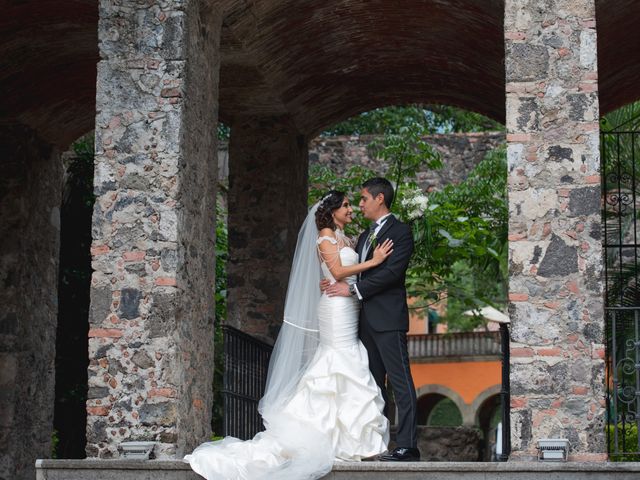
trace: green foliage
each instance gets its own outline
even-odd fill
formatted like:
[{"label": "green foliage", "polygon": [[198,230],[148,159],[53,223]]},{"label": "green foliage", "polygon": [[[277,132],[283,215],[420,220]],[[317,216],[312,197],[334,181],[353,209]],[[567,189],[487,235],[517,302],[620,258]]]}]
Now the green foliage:
[{"label": "green foliage", "polygon": [[214,357],[213,400],[212,423],[213,432],[221,432],[224,412],[222,395],[224,367],[223,336],[222,326],[227,316],[227,272],[226,268],[228,257],[228,245],[227,212],[220,195],[216,203],[216,241],[215,245],[216,259],[215,286],[215,301],[216,313],[214,339]]},{"label": "green foliage", "polygon": [[440,169],[443,165],[439,153],[423,138],[426,134],[423,125],[414,122],[400,127],[396,133],[388,133],[379,140],[374,141],[370,146],[374,154],[388,166],[385,176],[399,186],[395,203],[397,208],[401,207],[400,203],[404,187],[416,187],[414,179],[421,168]]},{"label": "green foliage", "polygon": [[462,416],[460,411],[454,402],[448,398],[443,398],[432,409],[427,420],[427,425],[432,427],[443,426],[458,426],[462,425]]},{"label": "green foliage", "polygon": [[[637,209],[625,207],[625,203],[631,203],[640,193],[636,184],[632,179],[640,168],[640,136],[636,133],[640,131],[640,102],[634,102],[604,116],[600,122],[602,135],[601,140],[603,188],[607,193],[607,201],[605,205],[604,216],[606,238],[605,243],[612,246],[621,243],[633,243],[634,231],[637,220]],[[637,281],[637,269],[633,256],[622,255],[623,249],[612,247],[606,249],[605,258],[607,265],[607,286],[606,297],[608,306],[636,306],[640,300],[640,286]]]},{"label": "green foliage", "polygon": [[464,317],[461,312],[489,304],[501,310],[506,304],[508,267],[507,263],[508,249],[507,245],[508,221],[506,155],[503,147],[490,152],[465,181],[455,185],[448,185],[442,191],[430,193],[430,205],[422,218],[413,224],[416,246],[408,277],[409,294],[421,300],[413,307],[420,308],[436,302],[445,295],[448,300],[448,323],[451,330],[466,331],[480,325],[481,319]]},{"label": "green foliage", "polygon": [[231,131],[231,128],[225,124],[219,121],[218,123],[217,130],[217,136],[218,140],[227,141],[229,140]]},{"label": "green foliage", "polygon": [[[393,205],[394,212],[404,218],[404,212],[401,202],[405,191],[416,187],[416,183],[407,180],[414,179],[421,168],[442,168],[442,163],[438,152],[423,139],[424,132],[419,124],[413,123],[398,129],[397,133],[389,133],[379,140],[375,140],[369,147],[372,154],[381,160],[384,166],[382,175],[399,185]],[[309,205],[315,204],[329,188],[346,192],[357,211],[357,201],[363,183],[368,179],[378,175],[375,171],[358,165],[352,166],[342,175],[338,175],[326,166],[313,165],[310,170],[309,181]],[[355,235],[368,226],[368,221],[359,216],[355,216],[353,223],[347,226],[346,230],[348,235]]]},{"label": "green foliage", "polygon": [[50,455],[52,459],[57,459],[58,457],[57,451],[60,439],[59,438],[58,431],[54,428],[52,432],[51,439],[51,451]]},{"label": "green foliage", "polygon": [[617,462],[636,461],[640,461],[640,454],[637,453],[640,449],[638,445],[638,426],[632,423],[622,424],[618,424],[618,453],[616,453],[615,444],[615,438],[614,434],[615,426],[611,424],[607,426],[608,449],[611,461]]},{"label": "green foliage", "polygon": [[[508,220],[506,155],[504,147],[490,152],[463,183],[445,186],[442,191],[429,193],[429,205],[421,218],[413,219],[402,201],[417,188],[416,173],[423,168],[441,169],[442,164],[438,154],[423,140],[424,130],[417,122],[398,128],[396,133],[387,133],[382,140],[372,145],[372,151],[383,163],[383,175],[397,184],[397,196],[391,210],[412,226],[416,247],[408,272],[407,283],[409,294],[419,300],[411,307],[420,311],[447,295],[451,311],[448,321],[450,329],[463,331],[475,328],[483,320],[462,316],[462,311],[490,304],[502,310],[506,304],[507,288],[507,242]],[[374,171],[356,165],[340,176],[325,167],[313,167],[310,172],[310,204],[314,203],[330,188],[345,191],[356,206],[363,181],[378,174]],[[347,229],[347,233],[353,235],[366,228],[368,222],[356,214],[353,222]]]},{"label": "green foliage", "polygon": [[439,105],[408,105],[406,106],[392,106],[375,109],[350,118],[327,129],[322,134],[323,136],[340,135],[389,134],[399,134],[401,128],[414,124],[420,125],[424,134],[460,132],[497,131],[503,130],[504,126],[480,114],[449,106]]}]

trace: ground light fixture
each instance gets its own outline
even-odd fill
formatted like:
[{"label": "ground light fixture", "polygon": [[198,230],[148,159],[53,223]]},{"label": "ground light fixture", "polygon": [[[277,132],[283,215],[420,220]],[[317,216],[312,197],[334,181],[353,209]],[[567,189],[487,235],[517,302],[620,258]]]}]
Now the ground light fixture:
[{"label": "ground light fixture", "polygon": [[537,441],[538,457],[538,461],[554,461],[558,462],[567,461],[570,447],[570,442],[566,439],[541,439]]}]

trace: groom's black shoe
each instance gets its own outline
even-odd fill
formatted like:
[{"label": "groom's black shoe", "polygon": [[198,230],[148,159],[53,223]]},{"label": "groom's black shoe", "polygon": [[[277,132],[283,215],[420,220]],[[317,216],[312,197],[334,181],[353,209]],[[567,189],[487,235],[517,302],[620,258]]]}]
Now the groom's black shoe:
[{"label": "groom's black shoe", "polygon": [[393,451],[383,454],[379,455],[377,459],[380,461],[394,461],[398,462],[415,461],[420,461],[420,451],[416,448],[397,447]]}]

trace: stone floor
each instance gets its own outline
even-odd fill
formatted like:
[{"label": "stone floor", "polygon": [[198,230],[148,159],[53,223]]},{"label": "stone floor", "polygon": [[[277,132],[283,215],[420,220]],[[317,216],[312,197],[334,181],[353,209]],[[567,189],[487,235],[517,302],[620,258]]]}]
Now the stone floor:
[{"label": "stone floor", "polygon": [[[519,462],[503,463],[459,462],[418,462],[395,464],[375,462],[337,464],[325,480],[357,480],[361,479],[382,480],[558,480],[637,480],[640,476],[640,463],[582,463],[578,462],[558,463]],[[192,472],[187,464],[177,461],[87,460],[38,460],[36,464],[36,480],[202,480]]]}]

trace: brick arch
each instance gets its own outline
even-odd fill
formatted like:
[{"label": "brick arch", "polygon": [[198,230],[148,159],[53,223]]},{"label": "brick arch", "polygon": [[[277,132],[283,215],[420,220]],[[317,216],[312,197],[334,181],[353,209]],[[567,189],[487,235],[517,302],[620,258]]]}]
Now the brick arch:
[{"label": "brick arch", "polygon": [[[465,108],[504,121],[504,90],[503,1],[453,0],[446,2],[410,1],[400,10],[382,1],[377,4],[308,0],[302,5],[289,0],[259,2],[248,9],[242,1],[224,1],[225,21],[221,36],[220,115],[229,125],[241,117],[290,113],[303,133],[310,134],[352,115],[381,105],[420,102],[444,103]],[[2,113],[39,133],[43,139],[63,149],[85,131],[92,129],[95,115],[96,64],[99,58],[97,30],[98,4],[91,0],[73,0],[62,4],[54,0],[29,0],[9,5],[0,24],[3,63],[6,67],[0,76],[3,95]],[[640,34],[633,21],[640,16],[640,4],[634,0],[597,0],[600,108],[603,114],[640,98],[635,84],[640,72]],[[246,21],[246,17],[260,18],[260,24]]]},{"label": "brick arch", "polygon": [[[226,22],[222,45],[224,50],[226,40],[250,37],[251,51],[229,51],[228,62],[221,64],[221,114],[236,117],[250,113],[261,114],[270,106],[288,110],[301,132],[310,134],[349,116],[383,105],[417,102],[429,102],[456,105],[504,121],[504,80],[503,1],[460,0],[445,2],[410,0],[398,8],[394,3],[308,0],[302,5],[291,0],[260,2],[253,11],[260,19],[259,32],[236,16]],[[265,102],[233,112],[231,101],[225,106],[224,97],[239,98],[238,88],[250,73],[252,77],[249,89],[272,87],[272,96],[264,98]]]},{"label": "brick arch", "polygon": [[[176,64],[175,47],[190,47],[185,99],[189,107],[177,106],[176,118],[184,118],[190,128],[167,160],[178,170],[179,185],[191,186],[181,198],[183,211],[177,231],[169,208],[162,229],[180,242],[177,266],[168,261],[166,275],[157,277],[150,305],[171,321],[176,298],[187,308],[176,311],[186,319],[190,308],[201,310],[201,321],[207,326],[210,305],[196,303],[207,295],[177,296],[172,290],[178,283],[191,285],[212,284],[197,268],[209,261],[204,245],[211,229],[198,221],[203,199],[212,198],[205,186],[214,184],[204,166],[207,152],[215,152],[215,142],[201,140],[216,128],[212,113],[219,107],[229,125],[241,118],[291,117],[281,151],[295,150],[306,134],[367,105],[393,104],[424,99],[472,108],[478,103],[495,117],[504,116],[504,59],[511,70],[508,88],[509,116],[511,225],[513,238],[523,238],[539,224],[523,208],[522,180],[536,192],[564,187],[579,201],[569,201],[569,210],[580,204],[584,194],[597,192],[597,140],[576,145],[574,130],[596,133],[599,97],[604,113],[635,99],[639,35],[632,21],[639,14],[635,1],[597,0],[599,29],[600,73],[595,62],[595,49],[586,47],[587,59],[581,63],[581,33],[595,40],[593,1],[566,2],[565,19],[557,12],[539,10],[515,0],[507,0],[504,30],[500,20],[506,2],[474,0],[408,1],[398,10],[391,2],[309,1],[236,2],[221,6],[214,2],[183,2],[188,11],[205,4],[226,9],[189,31],[203,34],[201,44],[150,10],[142,12],[152,29],[138,28],[138,16],[117,15],[107,8],[101,9],[103,60],[101,73],[116,85],[99,81],[98,101],[104,106],[100,126],[107,134],[112,121],[150,98],[134,77],[143,68],[140,63],[159,30],[169,43],[151,53]],[[3,120],[20,139],[15,150],[33,155],[25,159],[41,183],[32,180],[23,188],[25,202],[49,194],[49,183],[62,173],[43,169],[59,161],[49,146],[65,146],[91,125],[94,115],[97,5],[93,0],[73,0],[62,6],[53,0],[24,0],[5,9],[0,32],[4,70],[0,75]],[[556,273],[554,281],[567,282],[567,295],[557,296],[552,317],[539,284],[528,258],[512,265],[510,291],[514,349],[534,356],[533,363],[513,362],[513,378],[522,395],[539,393],[538,405],[525,405],[512,411],[513,426],[521,426],[552,401],[553,393],[539,392],[525,381],[540,372],[539,379],[551,378],[537,370],[550,355],[532,335],[533,319],[548,319],[546,330],[533,333],[563,339],[569,311],[589,310],[591,318],[580,319],[587,328],[600,319],[600,294],[582,280],[600,278],[600,240],[588,235],[599,230],[599,210],[558,211],[545,204],[538,218],[548,215],[553,248],[538,238],[527,239],[528,244],[557,252],[568,221],[582,215],[590,226],[576,237],[590,244],[582,268],[588,275]],[[203,435],[210,390],[202,384],[202,394],[176,395],[169,387],[153,390],[164,397],[162,413],[153,402],[144,413],[160,418],[179,402],[180,434],[168,430],[163,453],[182,450]],[[43,214],[23,228],[11,231],[17,246],[31,229],[39,233],[28,246],[39,253],[40,264],[32,268],[24,261],[14,276],[22,281],[39,271],[38,288],[47,293],[55,292],[55,280],[44,279],[39,267],[52,262],[37,240],[51,239],[38,226],[55,228],[55,211],[50,206],[31,209]],[[547,100],[566,112],[571,106],[566,100],[533,95],[529,79],[538,87],[553,82],[571,92],[572,118],[559,131],[536,120],[549,110]],[[568,150],[588,164],[567,183],[559,167],[517,178],[535,160],[542,162]],[[113,249],[96,241],[96,263],[109,267],[105,255],[120,259],[132,251],[133,242],[124,242]],[[99,302],[101,288],[112,294],[106,275],[95,291],[96,325],[101,326],[111,305]],[[596,432],[598,424],[562,407],[570,428]],[[546,434],[546,423],[513,445],[523,456],[535,454],[532,439]],[[599,378],[603,369],[598,350],[570,357],[567,368],[576,362],[589,361]],[[575,452],[600,458],[604,442],[601,432],[592,442],[576,446]],[[568,17],[573,34],[561,32],[567,47],[560,56],[553,37]],[[174,88],[153,97],[153,101],[179,100]],[[132,152],[128,141],[121,141],[112,152],[122,157]],[[97,186],[105,195],[115,188],[107,174]],[[138,121],[135,127],[145,137],[155,127]],[[591,398],[596,418],[602,418],[598,398]],[[187,372],[206,374],[182,358]],[[546,61],[536,64],[525,61],[531,52]],[[151,247],[145,261],[153,261],[161,251]],[[222,64],[220,95],[218,102],[217,64]],[[111,212],[95,215],[106,226]],[[123,0],[120,4],[136,8],[141,2]],[[115,335],[113,329],[97,329],[99,335]],[[199,261],[183,261],[205,251]],[[19,397],[24,405],[33,404],[28,397]],[[572,70],[583,74],[579,85]],[[222,32],[220,51],[217,42],[220,24]],[[516,13],[529,7],[531,16]],[[124,33],[119,42],[109,35]],[[192,325],[180,324],[188,335]],[[48,196],[57,202],[58,190]],[[212,62],[212,68],[197,67]]]}]

